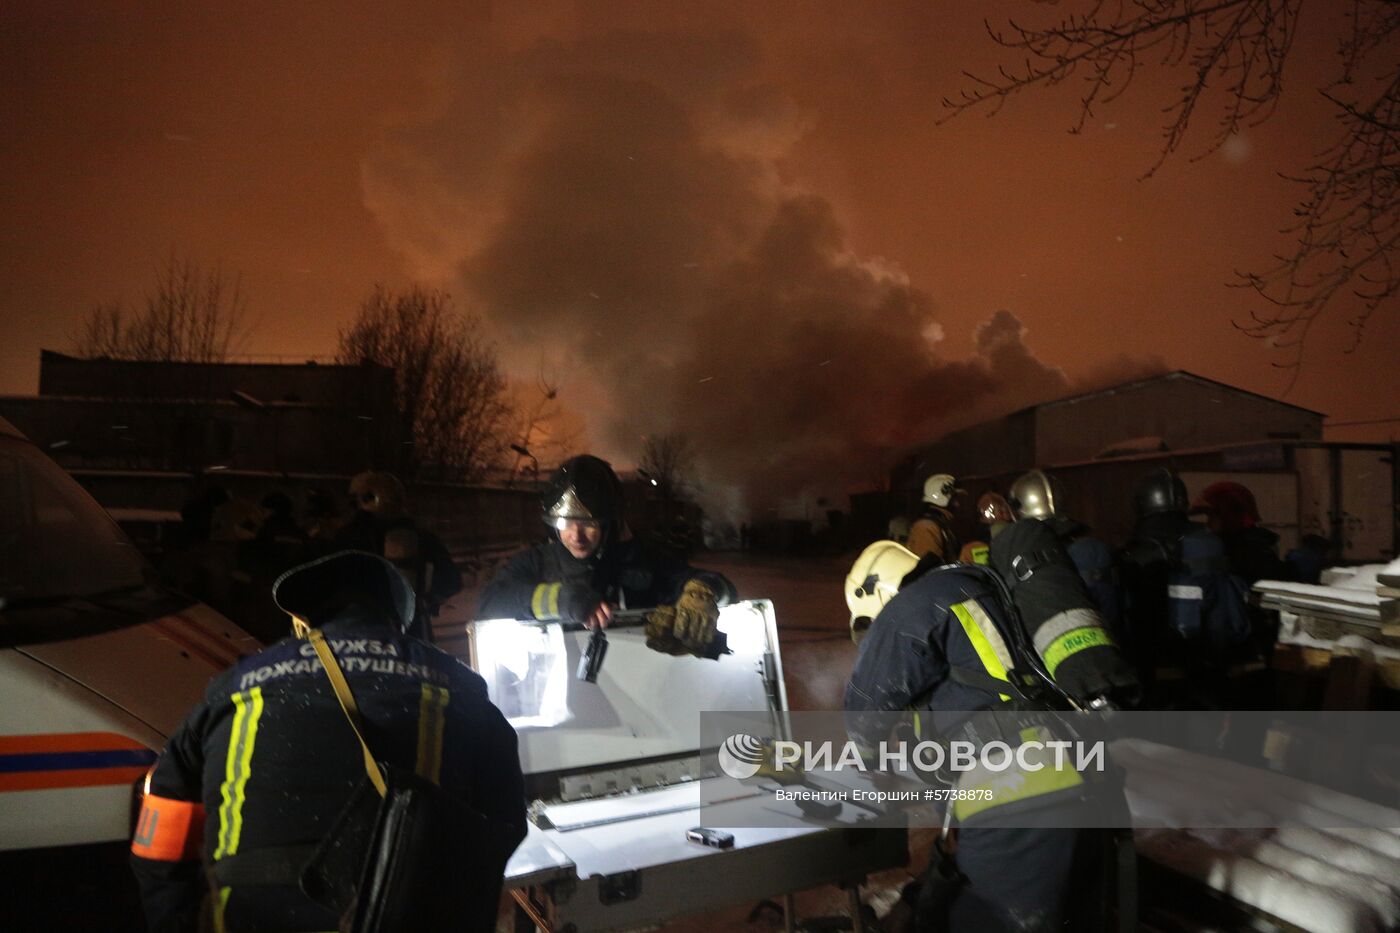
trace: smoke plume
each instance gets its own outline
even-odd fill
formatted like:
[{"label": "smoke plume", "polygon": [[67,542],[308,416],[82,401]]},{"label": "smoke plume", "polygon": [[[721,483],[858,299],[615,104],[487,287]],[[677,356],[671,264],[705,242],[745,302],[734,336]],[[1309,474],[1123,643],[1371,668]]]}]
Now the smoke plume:
[{"label": "smoke plume", "polygon": [[810,120],[766,73],[760,49],[741,33],[602,31],[475,48],[472,61],[444,68],[440,109],[395,136],[363,169],[367,202],[421,275],[455,278],[498,328],[509,356],[530,361],[544,348],[586,378],[592,433],[605,452],[626,460],[653,433],[680,432],[692,439],[709,481],[741,489],[749,507],[761,507],[809,489],[838,489],[879,477],[899,450],[971,421],[1070,391],[1067,376],[1032,353],[1016,315],[999,310],[978,328],[972,348],[943,348],[936,301],[886,261],[854,255],[831,202],[784,177],[783,156]]}]

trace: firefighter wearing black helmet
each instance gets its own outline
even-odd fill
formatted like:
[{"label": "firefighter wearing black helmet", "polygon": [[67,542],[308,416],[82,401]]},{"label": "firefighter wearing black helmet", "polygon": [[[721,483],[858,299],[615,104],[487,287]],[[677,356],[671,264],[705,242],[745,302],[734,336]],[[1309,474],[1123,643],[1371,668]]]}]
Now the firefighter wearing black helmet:
[{"label": "firefighter wearing black helmet", "polygon": [[[1179,669],[1183,662],[1181,646],[1169,637],[1168,610],[1169,577],[1174,553],[1180,540],[1198,527],[1188,518],[1190,500],[1183,480],[1169,468],[1157,468],[1140,478],[1133,493],[1134,525],[1132,536],[1118,557],[1125,601],[1127,648],[1149,681],[1159,668]],[[1181,675],[1169,672],[1173,678]]]},{"label": "firefighter wearing black helmet", "polygon": [[[455,658],[405,634],[416,600],[394,565],[376,555],[347,550],[292,569],[275,582],[272,596],[299,633],[241,661],[212,680],[204,697],[171,738],[146,780],[131,853],[148,927],[154,933],[200,929],[280,931],[336,929],[343,904],[337,896],[306,886],[306,872],[325,854],[328,835],[355,825],[367,787],[365,754],[312,643],[300,637],[316,628],[340,668],[364,736],[380,765],[403,770],[433,784],[481,819],[469,837],[433,849],[432,865],[454,880],[418,907],[439,919],[426,929],[485,930],[494,926],[505,861],[526,832],[525,797],[514,731],[490,701],[483,680]],[[350,885],[358,885],[363,848],[347,845],[354,833],[341,833]]]},{"label": "firefighter wearing black helmet", "polygon": [[547,538],[512,558],[485,587],[478,605],[477,618],[507,618],[583,622],[591,628],[607,625],[615,608],[636,609],[660,607],[647,623],[648,646],[665,653],[702,655],[715,636],[719,607],[736,597],[732,584],[721,574],[700,570],[657,551],[630,535],[624,519],[621,483],[608,463],[594,456],[583,455],[567,460],[553,475],[542,496],[543,516],[551,531]]},{"label": "firefighter wearing black helmet", "polygon": [[1134,492],[1136,519],[1133,535],[1120,556],[1129,647],[1145,678],[1151,682],[1153,704],[1191,708],[1225,708],[1231,666],[1250,655],[1251,624],[1247,603],[1247,585],[1231,572],[1224,542],[1210,528],[1189,518],[1191,502],[1184,482],[1174,471],[1161,467],[1144,476]]}]

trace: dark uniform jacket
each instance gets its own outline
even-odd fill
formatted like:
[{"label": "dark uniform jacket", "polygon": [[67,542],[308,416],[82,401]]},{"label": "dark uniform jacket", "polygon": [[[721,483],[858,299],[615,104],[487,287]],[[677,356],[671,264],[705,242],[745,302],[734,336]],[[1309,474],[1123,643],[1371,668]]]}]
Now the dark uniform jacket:
[{"label": "dark uniform jacket", "polygon": [[1184,513],[1169,512],[1146,515],[1137,522],[1132,537],[1119,556],[1119,568],[1123,597],[1125,640],[1129,654],[1140,668],[1147,670],[1160,663],[1180,663],[1181,646],[1173,639],[1169,624],[1168,583],[1181,539],[1187,534],[1202,530],[1205,526],[1191,521]]},{"label": "dark uniform jacket", "polygon": [[419,526],[409,517],[399,517],[387,523],[360,509],[351,521],[336,534],[334,548],[360,550],[383,556],[385,552],[385,538],[388,533],[398,530],[410,531],[417,542],[417,557],[408,582],[422,598],[435,609],[462,589],[462,578],[447,548],[438,536]]},{"label": "dark uniform jacket", "polygon": [[[1000,614],[998,595],[977,570],[945,568],[929,571],[905,586],[880,612],[860,646],[858,657],[845,691],[845,708],[849,711],[941,710],[966,712],[981,709],[998,702],[997,694],[952,680],[952,667],[986,671],[974,642],[974,636],[999,664],[1003,673],[1012,665],[1007,647],[992,626],[992,613]],[[970,620],[973,636],[963,618]]]},{"label": "dark uniform jacket", "polygon": [[[999,694],[954,680],[955,668],[984,671],[995,679],[1013,664],[994,622],[1003,619],[1000,601],[992,585],[973,568],[939,568],[908,582],[877,616],[863,642],[845,694],[848,727],[858,743],[872,747],[882,740],[868,711],[931,710],[934,730],[944,734],[970,712],[997,704]],[[954,888],[938,878],[933,858],[917,908],[917,927],[962,933],[1058,930],[1069,899],[1072,862],[1081,832],[1073,829],[963,828],[958,837],[957,867],[966,881]]]},{"label": "dark uniform jacket", "polygon": [[1291,578],[1291,570],[1286,562],[1279,558],[1278,548],[1279,536],[1273,532],[1258,525],[1233,533],[1225,533],[1221,535],[1231,572],[1238,576],[1247,584],[1252,585],[1261,579],[1286,580]]},{"label": "dark uniform jacket", "polygon": [[600,553],[582,561],[572,556],[555,534],[518,554],[496,573],[483,591],[478,604],[477,618],[502,618],[529,619],[543,617],[534,604],[538,585],[555,583],[580,585],[623,608],[647,608],[674,603],[689,580],[700,579],[713,589],[722,605],[736,598],[734,587],[721,573],[699,570],[636,539],[606,543]]},{"label": "dark uniform jacket", "polygon": [[[206,887],[204,870],[212,864],[214,873],[257,866],[258,858],[319,842],[365,775],[363,753],[309,641],[288,638],[244,660],[212,681],[204,698],[170,739],[150,775],[147,802],[133,842],[133,863],[151,930],[192,930]],[[492,836],[508,854],[525,834],[524,792],[513,729],[488,699],[483,681],[453,657],[353,612],[321,627],[345,674],[365,724],[367,742],[377,758],[430,779],[487,817]],[[336,928],[336,918],[297,890],[294,867],[282,885],[219,885],[211,898],[217,929],[324,930]],[[170,835],[182,817],[189,819],[184,838]],[[204,832],[197,833],[201,806]]]}]

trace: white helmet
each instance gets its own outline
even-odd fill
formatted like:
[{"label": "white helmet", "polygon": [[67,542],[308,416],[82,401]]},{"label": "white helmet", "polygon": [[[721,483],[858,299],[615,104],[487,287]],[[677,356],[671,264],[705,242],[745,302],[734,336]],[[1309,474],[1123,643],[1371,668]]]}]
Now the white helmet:
[{"label": "white helmet", "polygon": [[956,480],[951,474],[940,473],[929,476],[924,483],[923,492],[923,501],[936,506],[947,508],[956,494],[962,491],[956,488]]},{"label": "white helmet", "polygon": [[869,545],[854,562],[845,582],[845,597],[851,616],[850,626],[853,641],[858,643],[882,608],[898,592],[901,581],[918,564],[918,558],[910,551],[895,541],[881,540]]}]

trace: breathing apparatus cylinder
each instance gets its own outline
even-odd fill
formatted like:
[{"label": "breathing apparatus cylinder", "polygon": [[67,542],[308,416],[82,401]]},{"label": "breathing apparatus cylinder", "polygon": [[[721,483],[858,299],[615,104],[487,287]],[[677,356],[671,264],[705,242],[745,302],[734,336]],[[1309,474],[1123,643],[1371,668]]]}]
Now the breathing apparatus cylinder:
[{"label": "breathing apparatus cylinder", "polygon": [[1074,565],[1054,531],[1041,520],[1025,519],[1007,527],[991,544],[990,564],[1007,586],[1017,614],[1041,664],[1060,689],[1082,708],[1099,708],[1107,704],[1132,704],[1140,690],[1136,675],[1114,641]]}]

